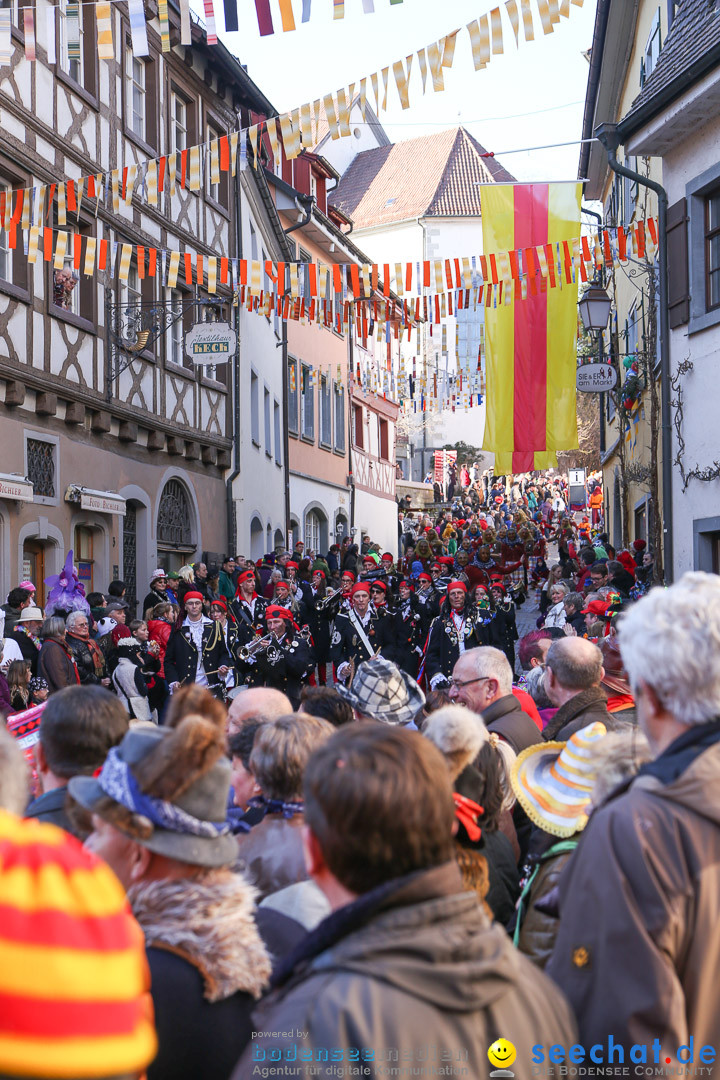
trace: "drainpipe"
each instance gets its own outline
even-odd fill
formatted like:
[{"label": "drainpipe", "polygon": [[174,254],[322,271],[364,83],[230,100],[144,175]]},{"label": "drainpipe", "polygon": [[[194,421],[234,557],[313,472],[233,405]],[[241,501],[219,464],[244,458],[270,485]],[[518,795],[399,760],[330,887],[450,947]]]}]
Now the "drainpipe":
[{"label": "drainpipe", "polygon": [[[599,429],[600,443],[600,450],[601,454],[606,451],[605,411],[606,392],[602,392],[599,396],[600,425]],[[585,207],[581,207],[581,213],[594,218],[597,222],[599,231],[602,225],[602,214]],[[602,363],[603,357],[602,332],[600,332],[598,342],[599,354],[598,361]],[[600,282],[604,287],[604,267],[600,266]]]},{"label": "drainpipe", "polygon": [[[283,386],[283,423],[284,427],[283,438],[283,453],[284,457],[283,470],[285,477],[285,545],[288,550],[293,550],[290,540],[290,484],[289,451],[289,384],[287,334],[287,323],[282,319],[282,336],[281,340],[283,372],[282,378]],[[300,402],[300,396],[298,392],[298,410]]]},{"label": "drainpipe", "polygon": [[674,571],[672,481],[672,434],[669,332],[667,246],[666,236],[668,200],[667,193],[662,185],[630,169],[617,160],[616,151],[620,143],[616,124],[602,123],[595,130],[594,135],[605,148],[610,169],[655,192],[658,200],[659,317],[660,327],[659,339],[661,366],[661,435],[662,457],[663,525],[663,546],[664,581],[667,586],[672,583]]},{"label": "drainpipe", "polygon": [[312,213],[315,202],[314,196],[298,195],[295,200],[295,205],[299,211],[304,211],[305,217],[290,227],[284,230],[286,236],[298,229],[302,228],[310,223],[312,217]]},{"label": "drainpipe", "polygon": [[[233,495],[233,483],[240,473],[240,311],[239,298],[236,310],[236,349],[232,367],[232,378],[233,456],[233,470],[226,481],[227,526],[228,538],[228,554],[237,554],[237,520]],[[240,181],[241,171],[239,166],[236,170],[235,184],[236,247],[238,260],[243,257],[243,251],[241,187]],[[240,127],[240,118],[238,114],[238,127]]]}]

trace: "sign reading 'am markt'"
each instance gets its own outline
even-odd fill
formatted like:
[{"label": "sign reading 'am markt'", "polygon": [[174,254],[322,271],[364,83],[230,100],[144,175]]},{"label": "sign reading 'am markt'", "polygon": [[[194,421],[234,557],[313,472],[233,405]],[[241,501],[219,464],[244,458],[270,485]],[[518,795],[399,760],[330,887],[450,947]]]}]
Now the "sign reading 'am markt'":
[{"label": "sign reading 'am markt'", "polygon": [[234,354],[236,347],[236,333],[226,322],[207,322],[195,324],[185,335],[185,351],[189,358],[197,365],[213,365],[226,362]]},{"label": "sign reading 'am markt'", "polygon": [[617,381],[617,373],[614,367],[609,364],[601,363],[590,363],[578,367],[576,380],[577,390],[584,392],[601,392],[613,389]]}]

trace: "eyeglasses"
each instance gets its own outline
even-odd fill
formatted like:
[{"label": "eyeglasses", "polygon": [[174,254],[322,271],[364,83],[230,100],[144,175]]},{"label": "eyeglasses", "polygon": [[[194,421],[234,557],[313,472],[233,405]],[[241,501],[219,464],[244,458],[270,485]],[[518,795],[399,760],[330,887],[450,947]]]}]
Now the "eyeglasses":
[{"label": "eyeglasses", "polygon": [[454,687],[459,690],[474,683],[487,680],[492,677],[480,677],[465,681],[460,681],[452,677],[448,680],[451,687]]}]

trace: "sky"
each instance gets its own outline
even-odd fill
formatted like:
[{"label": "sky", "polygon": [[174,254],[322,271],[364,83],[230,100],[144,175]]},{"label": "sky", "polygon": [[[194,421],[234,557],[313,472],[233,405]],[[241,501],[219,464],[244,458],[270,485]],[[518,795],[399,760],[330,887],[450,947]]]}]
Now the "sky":
[{"label": "sky", "polygon": [[[475,73],[466,24],[496,6],[493,0],[408,0],[390,6],[390,0],[374,0],[375,14],[363,14],[362,0],[345,0],[345,19],[332,20],[333,0],[312,0],[310,22],[300,23],[302,0],[292,0],[297,30],[283,34],[278,0],[269,0],[276,33],[260,38],[253,0],[238,0],[240,31],[220,36],[269,100],[281,112],[346,86],[460,28],[453,67],[445,73],[445,91],[434,94],[429,84],[424,96],[416,57],[410,80],[410,108],[402,111],[391,70],[387,110],[379,118],[393,143],[462,124],[521,181],[574,180],[577,176],[580,144],[513,154],[508,151],[580,139],[589,65],[583,53],[591,46],[596,0],[585,0],[583,7],[571,5],[569,19],[563,18],[550,35],[543,35],[534,1],[536,40],[525,43],[521,28],[519,48],[503,12],[504,54],[494,56],[486,69]],[[218,24],[222,26],[222,5],[218,2]],[[374,99],[368,82],[368,98],[374,109]]]}]

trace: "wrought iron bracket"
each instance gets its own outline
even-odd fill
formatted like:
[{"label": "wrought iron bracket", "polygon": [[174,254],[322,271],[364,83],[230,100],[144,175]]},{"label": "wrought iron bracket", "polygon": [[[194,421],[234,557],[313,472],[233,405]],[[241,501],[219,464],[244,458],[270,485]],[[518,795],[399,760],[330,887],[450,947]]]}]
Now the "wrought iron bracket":
[{"label": "wrought iron bracket", "polygon": [[232,302],[230,297],[190,297],[177,301],[137,302],[132,304],[113,302],[113,290],[106,288],[106,373],[107,401],[112,400],[112,389],[121,374],[148,349],[152,349],[155,343],[176,323],[183,318],[185,311],[190,307],[220,312],[223,307]]}]

